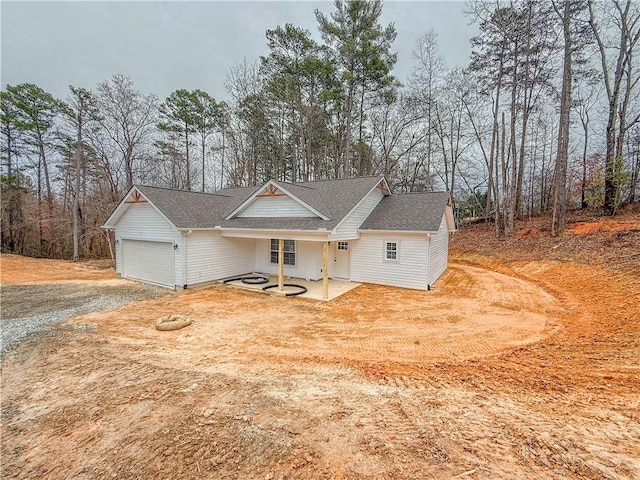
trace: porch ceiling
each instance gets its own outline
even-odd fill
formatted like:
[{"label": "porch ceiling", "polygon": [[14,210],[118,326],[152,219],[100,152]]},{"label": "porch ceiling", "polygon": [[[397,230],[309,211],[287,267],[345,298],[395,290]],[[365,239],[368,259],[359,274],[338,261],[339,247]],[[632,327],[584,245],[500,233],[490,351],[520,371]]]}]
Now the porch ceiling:
[{"label": "porch ceiling", "polygon": [[269,239],[280,239],[305,241],[322,242],[329,241],[330,231],[324,230],[319,231],[281,230],[266,230],[244,229],[228,229],[224,228],[219,231],[222,237],[246,238]]}]

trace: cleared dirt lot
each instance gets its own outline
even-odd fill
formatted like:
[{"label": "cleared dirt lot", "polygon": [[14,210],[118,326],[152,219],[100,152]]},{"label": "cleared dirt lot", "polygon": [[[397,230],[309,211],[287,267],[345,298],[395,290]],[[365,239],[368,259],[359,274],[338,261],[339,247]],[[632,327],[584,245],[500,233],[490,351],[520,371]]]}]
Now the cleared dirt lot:
[{"label": "cleared dirt lot", "polygon": [[112,280],[116,278],[114,270],[108,267],[109,263],[104,261],[82,262],[75,263],[48,259],[39,259],[14,255],[6,255],[1,256],[0,283],[7,285],[17,284],[21,285],[38,284],[54,284],[94,280]]},{"label": "cleared dirt lot", "polygon": [[[432,293],[365,285],[330,303],[249,293],[218,285],[131,303],[118,309],[76,317],[47,336],[33,336],[5,357],[2,364],[2,477],[11,478],[443,478],[638,478],[640,474],[639,294],[640,280],[633,265],[617,270],[608,266],[528,258],[501,259],[459,247],[453,253],[454,263]],[[177,332],[157,332],[153,322],[165,313],[182,313],[194,319],[193,325]],[[39,269],[43,279],[50,278],[44,268]]]}]

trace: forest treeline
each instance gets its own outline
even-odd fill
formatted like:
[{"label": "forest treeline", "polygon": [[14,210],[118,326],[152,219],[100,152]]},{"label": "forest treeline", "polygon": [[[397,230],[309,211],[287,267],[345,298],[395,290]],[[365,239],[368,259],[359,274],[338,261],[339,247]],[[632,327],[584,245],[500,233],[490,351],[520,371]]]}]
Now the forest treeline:
[{"label": "forest treeline", "polygon": [[125,192],[135,183],[206,192],[230,186],[256,185],[272,178],[287,181],[304,181],[384,174],[395,192],[450,190],[457,218],[481,217],[495,223],[497,235],[512,235],[516,219],[551,211],[554,235],[563,232],[566,208],[598,208],[611,215],[623,204],[637,201],[640,166],[640,91],[637,54],[640,37],[640,5],[630,0],[583,0],[468,2],[467,17],[478,25],[479,34],[471,40],[472,55],[466,68],[450,68],[438,52],[437,35],[427,31],[415,43],[412,74],[402,83],[394,76],[396,31],[393,24],[381,25],[382,1],[336,0],[329,16],[316,10],[317,34],[287,23],[265,32],[269,54],[254,61],[242,60],[226,74],[226,102],[203,91],[178,89],[163,100],[137,89],[129,77],[118,74],[90,89],[71,85],[67,97],[59,100],[35,84],[8,85],[1,91],[2,157],[2,250],[29,255],[73,258],[108,255],[108,233],[99,228]]}]

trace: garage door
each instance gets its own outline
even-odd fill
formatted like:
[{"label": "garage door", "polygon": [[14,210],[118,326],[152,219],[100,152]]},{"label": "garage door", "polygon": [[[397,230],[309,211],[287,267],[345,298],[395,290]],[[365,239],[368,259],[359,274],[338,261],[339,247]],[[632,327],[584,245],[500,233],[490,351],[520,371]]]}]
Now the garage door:
[{"label": "garage door", "polygon": [[172,243],[168,242],[162,242],[131,240],[123,240],[123,277],[140,280],[165,286],[174,287],[174,252]]}]

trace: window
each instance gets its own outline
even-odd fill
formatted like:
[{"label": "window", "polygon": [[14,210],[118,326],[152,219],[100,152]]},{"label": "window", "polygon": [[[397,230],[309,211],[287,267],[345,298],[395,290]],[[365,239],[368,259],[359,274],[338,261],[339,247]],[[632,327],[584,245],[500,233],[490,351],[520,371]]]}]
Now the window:
[{"label": "window", "polygon": [[[295,265],[295,240],[284,240],[284,256],[283,261],[284,265]],[[278,256],[279,252],[279,239],[271,239],[270,244],[270,262],[273,264],[278,264],[279,262]]]},{"label": "window", "polygon": [[385,242],[385,259],[391,261],[397,261],[398,259],[398,243],[396,242]]},{"label": "window", "polygon": [[348,250],[348,242],[343,241],[339,241],[337,245],[338,250]]}]

